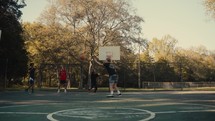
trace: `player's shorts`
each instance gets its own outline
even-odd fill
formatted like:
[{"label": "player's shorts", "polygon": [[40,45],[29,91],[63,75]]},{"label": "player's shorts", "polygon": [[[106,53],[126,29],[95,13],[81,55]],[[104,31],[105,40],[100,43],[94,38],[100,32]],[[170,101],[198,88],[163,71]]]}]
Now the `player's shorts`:
[{"label": "player's shorts", "polygon": [[60,84],[66,84],[66,80],[60,80]]},{"label": "player's shorts", "polygon": [[109,83],[118,83],[118,75],[114,74],[115,75],[111,75],[109,78]]},{"label": "player's shorts", "polygon": [[34,79],[30,77],[29,80],[29,82],[32,86],[34,83]]}]

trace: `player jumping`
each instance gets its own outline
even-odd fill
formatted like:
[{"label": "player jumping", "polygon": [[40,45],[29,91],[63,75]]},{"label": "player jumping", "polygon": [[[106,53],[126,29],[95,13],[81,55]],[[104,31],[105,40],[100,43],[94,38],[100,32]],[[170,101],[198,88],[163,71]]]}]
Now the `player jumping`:
[{"label": "player jumping", "polygon": [[116,67],[112,62],[111,58],[109,57],[106,58],[106,61],[103,62],[103,64],[98,61],[96,57],[94,57],[95,62],[100,65],[103,65],[106,69],[109,75],[109,81],[110,95],[108,95],[108,97],[112,97],[114,96],[113,93],[114,95],[114,90],[116,90],[118,95],[121,96],[121,93],[117,86],[118,80],[118,75],[116,71]]}]

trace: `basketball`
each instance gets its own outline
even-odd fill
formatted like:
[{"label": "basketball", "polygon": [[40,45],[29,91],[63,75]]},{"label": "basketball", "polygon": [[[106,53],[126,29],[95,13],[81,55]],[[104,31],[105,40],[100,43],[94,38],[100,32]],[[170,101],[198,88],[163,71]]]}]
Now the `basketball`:
[{"label": "basketball", "polygon": [[85,54],[83,52],[80,56],[80,60],[83,61],[85,60]]}]

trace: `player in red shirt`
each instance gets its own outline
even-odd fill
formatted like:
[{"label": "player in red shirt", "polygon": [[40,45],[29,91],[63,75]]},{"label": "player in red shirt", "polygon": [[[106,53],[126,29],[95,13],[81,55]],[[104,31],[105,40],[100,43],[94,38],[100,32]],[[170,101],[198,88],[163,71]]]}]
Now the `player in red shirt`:
[{"label": "player in red shirt", "polygon": [[61,65],[61,69],[59,73],[59,80],[60,80],[58,88],[58,94],[60,91],[61,85],[64,86],[64,91],[66,94],[67,90],[67,84],[66,77],[67,79],[66,69],[62,66]]}]

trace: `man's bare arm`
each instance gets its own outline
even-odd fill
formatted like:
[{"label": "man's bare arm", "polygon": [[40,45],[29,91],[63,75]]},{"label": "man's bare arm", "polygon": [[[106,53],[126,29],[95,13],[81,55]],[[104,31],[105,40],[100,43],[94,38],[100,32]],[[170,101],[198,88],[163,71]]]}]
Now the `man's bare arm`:
[{"label": "man's bare arm", "polygon": [[100,62],[99,62],[97,58],[97,57],[94,56],[93,59],[97,64],[102,66],[104,64]]}]

